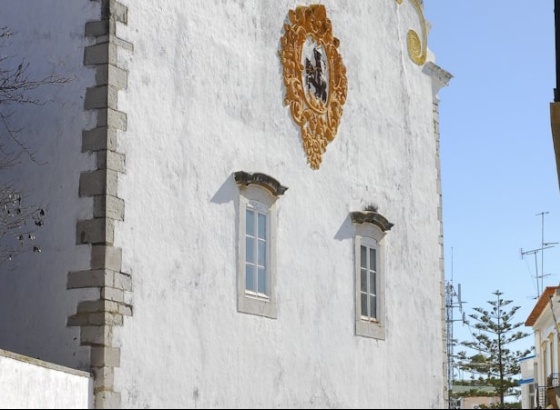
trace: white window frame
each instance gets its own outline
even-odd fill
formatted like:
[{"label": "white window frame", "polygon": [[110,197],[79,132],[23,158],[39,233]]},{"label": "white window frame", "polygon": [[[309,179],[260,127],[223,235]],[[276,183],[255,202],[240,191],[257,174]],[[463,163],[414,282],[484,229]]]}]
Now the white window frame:
[{"label": "white window frame", "polygon": [[[276,287],[276,239],[277,217],[276,197],[271,192],[259,185],[239,186],[238,223],[238,256],[237,279],[237,289],[238,311],[240,312],[272,318],[277,318]],[[266,289],[265,294],[246,290],[246,210],[249,208],[266,214]]]},{"label": "white window frame", "polygon": [[[355,329],[356,335],[366,337],[385,340],[385,275],[384,252],[382,243],[385,233],[376,225],[367,223],[367,224],[356,225],[355,246]],[[362,245],[376,250],[376,290],[375,288],[377,306],[376,307],[376,318],[371,318],[362,314],[361,303],[361,249]]]}]

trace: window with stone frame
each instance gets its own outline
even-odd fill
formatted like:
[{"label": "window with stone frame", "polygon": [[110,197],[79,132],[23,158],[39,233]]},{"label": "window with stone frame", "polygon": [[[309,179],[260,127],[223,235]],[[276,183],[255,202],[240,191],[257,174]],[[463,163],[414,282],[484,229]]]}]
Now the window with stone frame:
[{"label": "window with stone frame", "polygon": [[277,219],[277,200],[287,189],[272,177],[261,173],[249,173],[240,171],[232,174],[239,188],[238,207],[238,256],[237,279],[237,304],[239,312],[273,318],[277,318],[276,289],[276,241]]},{"label": "window with stone frame", "polygon": [[378,339],[385,339],[385,274],[383,239],[393,225],[375,210],[367,210],[362,212],[352,212],[351,217],[355,230],[354,245],[355,249],[354,253],[355,257],[354,267],[355,273],[355,329],[356,335]]}]

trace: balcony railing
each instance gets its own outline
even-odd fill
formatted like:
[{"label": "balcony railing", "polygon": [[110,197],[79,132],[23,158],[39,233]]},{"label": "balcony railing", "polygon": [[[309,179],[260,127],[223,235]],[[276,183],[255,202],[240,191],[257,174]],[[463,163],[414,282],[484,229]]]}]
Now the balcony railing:
[{"label": "balcony railing", "polygon": [[544,386],[537,386],[536,389],[536,405],[534,408],[544,409],[546,408],[548,404],[547,395],[547,391],[548,387]]},{"label": "balcony railing", "polygon": [[550,408],[558,408],[558,396],[560,396],[560,373],[552,373],[547,377],[546,386],[537,386],[536,397],[536,408],[547,408],[551,406]]}]

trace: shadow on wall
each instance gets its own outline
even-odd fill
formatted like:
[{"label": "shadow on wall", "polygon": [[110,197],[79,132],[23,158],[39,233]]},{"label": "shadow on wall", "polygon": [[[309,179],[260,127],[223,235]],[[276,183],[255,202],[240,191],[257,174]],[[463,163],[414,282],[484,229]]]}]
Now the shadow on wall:
[{"label": "shadow on wall", "polygon": [[[210,201],[216,204],[225,204],[234,201],[239,194],[238,187],[231,174],[223,183],[213,196]],[[333,238],[340,241],[348,239],[353,239],[355,235],[355,230],[349,213]]]},{"label": "shadow on wall", "polygon": [[348,239],[353,239],[355,235],[355,230],[353,224],[351,220],[350,214],[348,214],[344,220],[341,226],[333,238],[340,241]]},{"label": "shadow on wall", "polygon": [[231,173],[218,190],[211,199],[211,202],[217,204],[224,204],[234,200],[238,194],[238,188],[233,178]]}]

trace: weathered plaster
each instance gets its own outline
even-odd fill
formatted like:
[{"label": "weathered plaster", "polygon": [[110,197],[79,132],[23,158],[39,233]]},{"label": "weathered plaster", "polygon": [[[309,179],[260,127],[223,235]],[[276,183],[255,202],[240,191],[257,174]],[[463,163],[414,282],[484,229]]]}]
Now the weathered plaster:
[{"label": "weathered plaster", "polygon": [[[121,346],[121,365],[115,372],[115,385],[121,390],[123,406],[254,407],[443,407],[445,382],[441,286],[439,196],[431,78],[408,57],[406,33],[419,23],[415,9],[389,1],[323,1],[337,37],[348,75],[348,97],[336,139],[328,146],[319,171],[309,170],[297,127],[283,103],[284,89],[278,52],[283,23],[294,3],[285,1],[232,2],[202,1],[157,3],[127,0],[129,25],[119,27],[119,36],[135,45],[134,55],[126,59],[130,85],[119,101],[128,118],[128,132],[135,137],[119,140],[119,149],[127,155],[127,173],[119,179],[119,196],[126,201],[126,219],[116,224],[115,245],[123,248],[123,270],[134,275],[134,319],[114,333]],[[278,204],[277,273],[278,316],[273,321],[236,312],[236,188],[229,175],[239,169],[271,175],[291,188]],[[375,201],[394,226],[385,239],[387,254],[387,330],[384,342],[354,336],[353,238],[349,236],[349,213]],[[423,385],[412,395],[402,395],[402,387]]]}]

